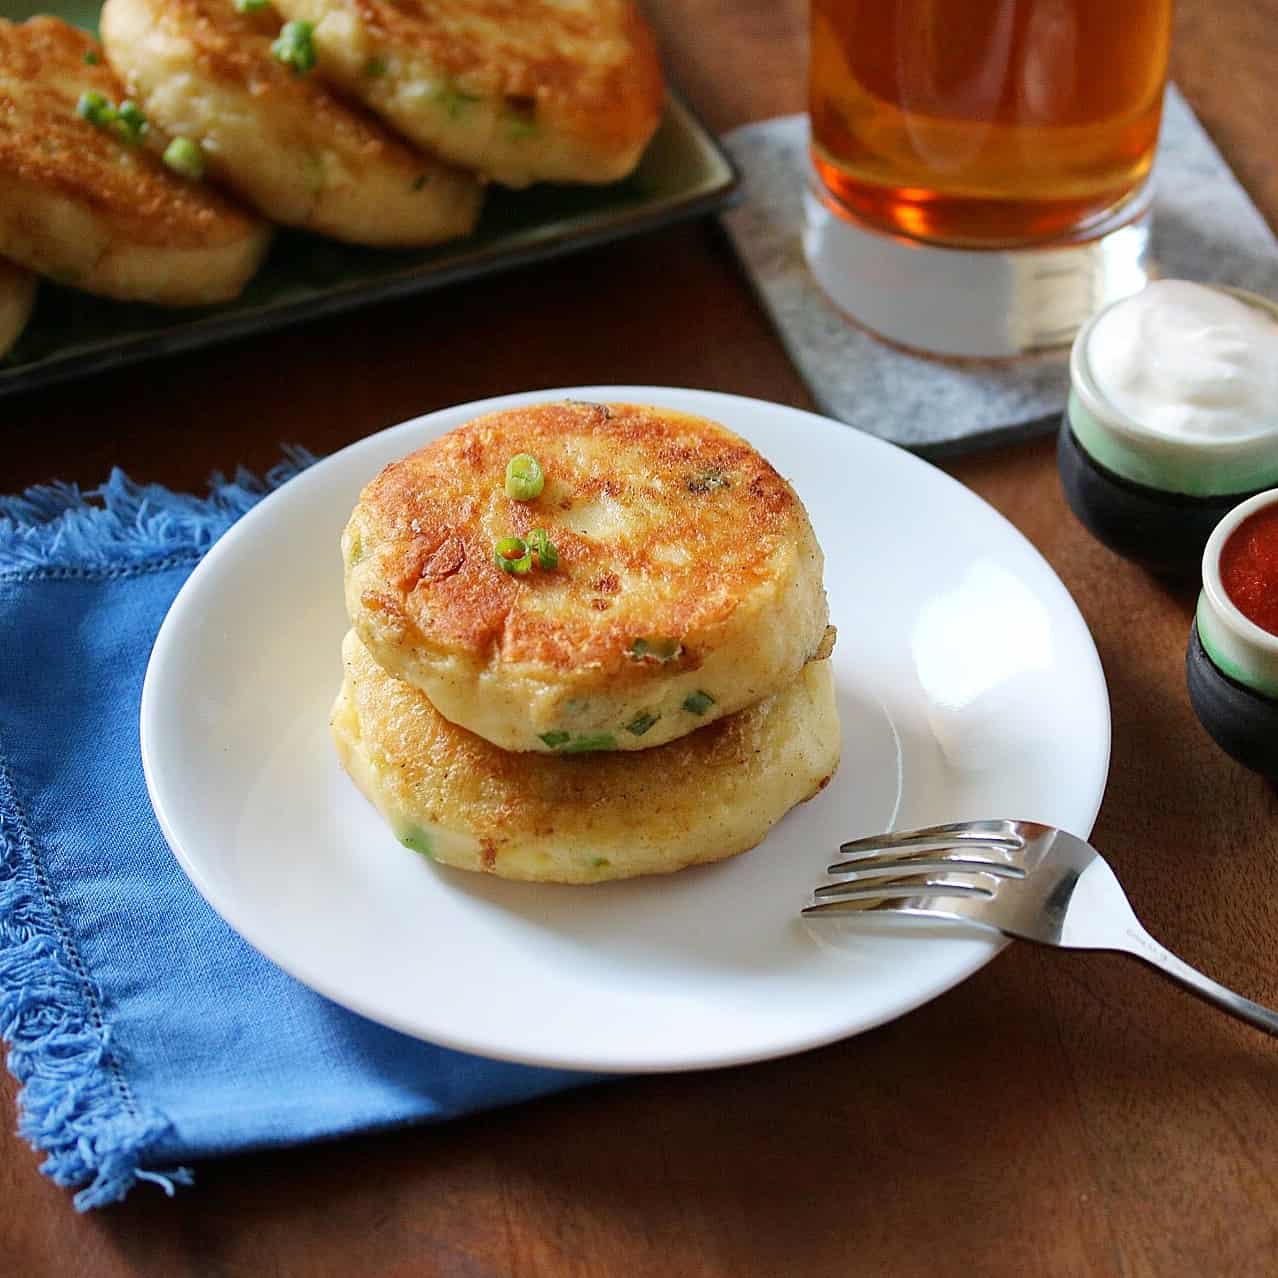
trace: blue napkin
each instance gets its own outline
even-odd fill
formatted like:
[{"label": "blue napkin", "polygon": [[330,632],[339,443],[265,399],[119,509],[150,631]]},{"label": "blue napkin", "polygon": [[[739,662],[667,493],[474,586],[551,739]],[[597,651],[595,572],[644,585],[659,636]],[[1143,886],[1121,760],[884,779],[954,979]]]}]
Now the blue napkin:
[{"label": "blue napkin", "polygon": [[148,803],[139,755],[137,710],[151,645],[170,602],[203,553],[245,510],[311,460],[296,450],[261,483],[242,473],[231,482],[216,476],[206,500],[134,484],[118,470],[93,493],[61,484],[0,500],[0,1034],[10,1045],[8,1066],[20,1083],[19,1131],[48,1157],[42,1168],[58,1185],[83,1186],[74,1198],[81,1211],[120,1199],[141,1179],[167,1190],[192,1179],[182,1161],[424,1120],[438,1120],[534,1096],[582,1081],[584,1076],[489,1061],[421,1043],[347,1012],[288,977],[241,941],[198,896],[170,853]]}]

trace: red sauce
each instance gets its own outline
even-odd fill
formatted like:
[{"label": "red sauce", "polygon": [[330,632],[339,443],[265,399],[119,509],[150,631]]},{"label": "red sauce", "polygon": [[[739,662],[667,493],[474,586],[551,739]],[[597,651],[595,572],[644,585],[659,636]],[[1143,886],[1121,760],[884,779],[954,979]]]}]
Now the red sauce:
[{"label": "red sauce", "polygon": [[1245,616],[1270,633],[1278,635],[1278,505],[1270,505],[1247,517],[1227,540],[1220,555],[1220,576],[1226,594]]}]

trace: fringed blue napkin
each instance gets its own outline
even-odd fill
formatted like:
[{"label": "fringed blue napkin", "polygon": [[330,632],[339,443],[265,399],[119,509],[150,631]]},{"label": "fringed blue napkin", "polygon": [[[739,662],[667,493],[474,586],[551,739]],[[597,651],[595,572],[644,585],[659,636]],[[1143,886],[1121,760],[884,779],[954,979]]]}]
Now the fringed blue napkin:
[{"label": "fringed blue napkin", "polygon": [[295,451],[261,483],[242,473],[231,482],[216,477],[206,500],[133,484],[119,471],[93,493],[59,485],[0,500],[0,1034],[10,1045],[8,1066],[20,1083],[19,1130],[48,1157],[42,1168],[57,1184],[81,1187],[75,1205],[83,1210],[122,1198],[139,1179],[157,1182],[168,1192],[191,1179],[183,1161],[454,1115],[542,1094],[580,1080],[581,1076],[488,1061],[420,1043],[346,1012],[287,977],[233,934],[196,894],[165,844],[147,798],[139,755],[138,707],[149,652],[165,611],[199,558],[240,515],[311,460]]}]

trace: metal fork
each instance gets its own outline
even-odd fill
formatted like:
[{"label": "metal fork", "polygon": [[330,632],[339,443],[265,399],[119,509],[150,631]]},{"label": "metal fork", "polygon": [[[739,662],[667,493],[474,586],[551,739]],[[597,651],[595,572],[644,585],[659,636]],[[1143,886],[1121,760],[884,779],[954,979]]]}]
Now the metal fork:
[{"label": "metal fork", "polygon": [[1018,820],[985,820],[942,825],[848,841],[840,847],[841,858],[826,869],[841,881],[818,886],[804,916],[824,917],[868,911],[979,925],[1011,937],[1067,949],[1096,949],[1125,953],[1144,961],[1203,999],[1269,1033],[1278,1035],[1278,1014],[1226,988],[1176,957],[1151,937],[1141,925],[1112,869],[1098,852],[1082,839],[1051,826]]}]

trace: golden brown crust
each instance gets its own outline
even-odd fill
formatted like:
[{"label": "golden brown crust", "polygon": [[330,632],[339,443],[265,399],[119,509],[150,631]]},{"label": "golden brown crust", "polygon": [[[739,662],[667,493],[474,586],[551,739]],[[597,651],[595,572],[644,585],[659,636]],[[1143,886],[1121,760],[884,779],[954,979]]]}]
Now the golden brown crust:
[{"label": "golden brown crust", "polygon": [[578,135],[625,146],[637,138],[646,140],[661,113],[664,91],[654,36],[631,0],[596,0],[574,7],[547,0],[342,0],[379,43],[420,55],[438,70],[471,88],[502,98],[516,110],[521,103],[535,103],[539,112],[562,121],[572,120]]},{"label": "golden brown crust", "polygon": [[[660,408],[561,402],[529,405],[474,420],[385,469],[364,491],[343,535],[346,605],[356,631],[384,669],[425,692],[439,713],[507,751],[649,750],[763,699],[791,681],[820,647],[828,620],[820,548],[796,493],[751,446],[715,422]],[[510,576],[493,559],[500,539],[542,529],[558,549],[558,567]],[[545,472],[545,488],[533,501],[514,501],[504,489],[506,463],[520,452],[535,455]]]},{"label": "golden brown crust", "polygon": [[[76,114],[79,93],[92,89],[117,103],[127,94],[106,64],[86,65],[84,55],[99,48],[86,33],[54,18],[40,17],[19,25],[0,19],[0,203],[9,185],[25,194],[36,191],[69,201],[106,222],[133,246],[204,249],[251,239],[261,224],[209,187],[175,179],[146,148],[131,148]],[[42,227],[33,225],[16,228],[25,241],[39,243]]]},{"label": "golden brown crust", "polygon": [[564,757],[505,751],[443,718],[424,695],[384,672],[352,632],[343,643],[345,682],[330,722],[341,759],[359,786],[380,809],[399,838],[434,859],[461,868],[538,881],[595,882],[637,874],[666,873],[731,856],[755,845],[787,810],[823,789],[839,760],[839,724],[829,663],[813,663],[774,696],[651,751]]},{"label": "golden brown crust", "polygon": [[433,152],[506,185],[521,187],[535,181],[612,182],[632,172],[659,124],[664,104],[664,88],[654,37],[631,0],[360,0],[275,0],[282,13],[314,24],[319,74],[364,103],[406,137]]},{"label": "golden brown crust", "polygon": [[157,25],[190,41],[197,65],[205,77],[239,85],[252,84],[256,90],[269,93],[276,83],[291,79],[301,82],[287,67],[272,58],[270,66],[265,66],[258,50],[261,40],[269,44],[279,32],[280,20],[271,8],[255,13],[239,14],[232,5],[221,0],[164,0],[149,7]]},{"label": "golden brown crust", "polygon": [[437,243],[473,230],[482,201],[482,188],[475,177],[409,146],[365,111],[338,98],[315,73],[298,75],[278,61],[271,48],[280,21],[275,15],[237,15],[228,0],[106,0],[100,18],[102,37],[110,58],[152,120],[200,145],[211,181],[223,183],[272,220],[359,244],[411,246]]},{"label": "golden brown crust", "polygon": [[[752,447],[716,423],[674,412],[632,405],[554,403],[515,409],[478,419],[385,469],[364,491],[356,517],[379,546],[379,589],[368,591],[367,605],[393,617],[435,652],[455,651],[473,659],[535,664],[554,674],[587,665],[623,681],[652,676],[653,662],[633,659],[635,639],[671,638],[683,645],[679,656],[662,664],[664,674],[697,667],[701,645],[713,645],[716,628],[775,573],[774,557],[809,533],[806,515],[791,488]],[[493,562],[493,544],[501,534],[522,535],[543,526],[559,550],[559,570],[511,577]],[[508,458],[523,451],[538,456],[547,476],[546,490],[536,502],[518,502],[504,495],[504,470]]]},{"label": "golden brown crust", "polygon": [[[475,835],[504,845],[520,835],[544,833],[573,822],[588,826],[591,812],[604,805],[641,812],[660,803],[660,787],[653,787],[653,776],[673,778],[739,768],[760,751],[773,701],[769,699],[643,754],[641,764],[627,752],[599,752],[566,757],[505,751],[441,717],[423,695],[378,668],[363,647],[348,642],[343,654],[357,691],[363,723],[377,726],[379,746],[402,776],[404,786],[430,792],[441,808],[451,806],[471,812]],[[477,805],[475,778],[482,778],[483,804]]]},{"label": "golden brown crust", "polygon": [[151,0],[148,6],[158,27],[189,41],[200,76],[251,92],[255,111],[274,112],[276,98],[288,105],[275,119],[297,118],[297,145],[309,145],[315,137],[325,137],[346,156],[359,164],[401,163],[406,169],[419,170],[424,166],[417,153],[360,108],[335,98],[323,81],[313,74],[298,76],[273,56],[270,47],[280,28],[279,16],[269,9],[255,14],[238,14],[229,0]]}]

